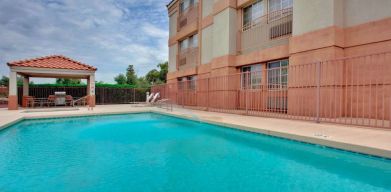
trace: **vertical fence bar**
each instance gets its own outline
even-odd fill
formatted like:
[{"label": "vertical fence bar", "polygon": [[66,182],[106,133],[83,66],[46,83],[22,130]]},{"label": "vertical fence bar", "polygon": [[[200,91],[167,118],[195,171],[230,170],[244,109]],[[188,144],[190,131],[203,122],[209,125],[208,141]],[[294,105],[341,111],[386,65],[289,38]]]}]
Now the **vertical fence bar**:
[{"label": "vertical fence bar", "polygon": [[245,94],[245,102],[246,100],[245,105],[245,109],[247,115],[248,113],[248,94],[249,86],[251,86],[250,77],[249,72],[246,72],[246,76],[244,77],[246,77]]},{"label": "vertical fence bar", "polygon": [[133,103],[136,103],[136,92],[134,87],[133,90]]},{"label": "vertical fence bar", "polygon": [[[386,93],[385,85],[386,87],[385,79],[385,75],[383,74],[383,70],[381,70],[381,75],[380,75],[382,78],[382,127],[385,127],[385,118],[386,120],[385,113],[386,113],[385,108],[386,110],[385,101],[385,91]],[[381,61],[384,61],[380,64],[384,65],[386,62],[385,56],[382,56],[383,60]]]},{"label": "vertical fence bar", "polygon": [[207,106],[206,107],[208,112],[209,109],[209,107],[210,103],[209,105],[210,99],[210,93],[209,82],[209,78],[207,78]]},{"label": "vertical fence bar", "polygon": [[319,123],[320,123],[320,89],[321,73],[321,64],[320,62],[316,62],[316,67],[317,81],[316,86],[317,86],[316,103],[316,122]]}]

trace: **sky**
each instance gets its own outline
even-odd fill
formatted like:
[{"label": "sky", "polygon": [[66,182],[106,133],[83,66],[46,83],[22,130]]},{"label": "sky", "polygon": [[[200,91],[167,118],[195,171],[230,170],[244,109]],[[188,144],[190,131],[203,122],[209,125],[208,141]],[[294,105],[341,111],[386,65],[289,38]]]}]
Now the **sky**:
[{"label": "sky", "polygon": [[[63,55],[84,63],[97,67],[96,80],[110,83],[114,82],[113,78],[120,73],[124,73],[129,64],[133,64],[138,75],[145,75],[149,70],[156,68],[157,64],[168,60],[168,19],[166,5],[170,0],[0,0],[0,75],[8,76],[9,72],[6,62],[17,60],[52,55]],[[33,82],[55,81],[38,79]]]}]

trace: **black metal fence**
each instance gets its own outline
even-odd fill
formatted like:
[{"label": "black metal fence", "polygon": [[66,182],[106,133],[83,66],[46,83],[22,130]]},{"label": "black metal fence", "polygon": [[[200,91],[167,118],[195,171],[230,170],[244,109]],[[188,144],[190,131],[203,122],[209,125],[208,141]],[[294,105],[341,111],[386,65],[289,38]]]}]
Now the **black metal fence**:
[{"label": "black metal fence", "polygon": [[113,88],[99,87],[101,88],[96,88],[96,104],[123,104],[130,103],[145,102],[146,100],[146,92],[150,90],[149,88]]},{"label": "black metal fence", "polygon": [[[100,105],[109,104],[123,104],[139,102],[146,102],[146,92],[150,90],[150,88],[122,88],[100,87],[96,87],[95,91],[96,95],[96,104]],[[65,87],[29,87],[29,95],[38,98],[46,98],[50,95],[54,95],[55,92],[61,91],[66,92],[67,95],[71,95],[72,97],[77,98],[83,97],[87,95],[87,91],[86,87],[79,87],[81,86],[74,87],[69,86]],[[21,104],[23,95],[23,88],[18,86],[18,103]]]}]

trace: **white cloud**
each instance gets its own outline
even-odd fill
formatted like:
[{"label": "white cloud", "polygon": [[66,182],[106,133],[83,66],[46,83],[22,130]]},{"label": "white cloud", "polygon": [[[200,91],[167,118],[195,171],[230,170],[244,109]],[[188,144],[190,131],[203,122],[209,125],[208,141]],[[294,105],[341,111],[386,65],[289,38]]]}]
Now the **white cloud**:
[{"label": "white cloud", "polygon": [[156,67],[156,63],[168,60],[168,50],[167,46],[168,32],[168,21],[165,4],[170,0],[146,0],[142,1],[136,0],[67,0],[63,1],[57,0],[42,0],[38,1],[22,0],[2,0],[0,4],[0,75],[8,75],[8,68],[5,63],[9,61],[54,54],[62,54],[91,65],[98,67],[97,80],[102,80],[108,82],[113,82],[113,76],[124,71],[129,64],[133,64],[139,75],[143,75],[151,69]]},{"label": "white cloud", "polygon": [[168,36],[168,31],[166,30],[161,29],[149,23],[145,23],[147,24],[144,24],[142,28],[145,33],[150,36],[154,37],[163,38],[167,38]]}]

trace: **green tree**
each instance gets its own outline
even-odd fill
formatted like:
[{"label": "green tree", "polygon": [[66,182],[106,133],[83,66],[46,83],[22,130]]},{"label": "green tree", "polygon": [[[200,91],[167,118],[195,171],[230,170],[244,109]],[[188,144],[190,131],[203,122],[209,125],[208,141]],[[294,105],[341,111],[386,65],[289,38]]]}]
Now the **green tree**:
[{"label": "green tree", "polygon": [[[9,84],[9,77],[5,76],[2,76],[1,80],[0,78],[0,86],[7,86],[8,88]],[[17,76],[17,85],[23,85],[23,77]],[[33,84],[33,83],[31,80],[29,84]]]},{"label": "green tree", "polygon": [[70,85],[81,84],[81,80],[80,79],[76,79],[62,78],[57,78],[56,80],[56,84]]},{"label": "green tree", "polygon": [[0,79],[0,86],[8,86],[9,84],[9,78],[5,76],[1,76],[3,77]]},{"label": "green tree", "polygon": [[136,85],[137,81],[137,76],[135,72],[134,67],[133,65],[129,65],[126,71],[126,80],[127,84],[132,85]]},{"label": "green tree", "polygon": [[168,63],[166,60],[166,62],[158,64],[158,66],[160,69],[159,73],[159,77],[162,82],[166,83],[167,79],[168,67]]},{"label": "green tree", "polygon": [[105,82],[103,81],[95,81],[95,84],[105,84]]},{"label": "green tree", "polygon": [[127,83],[127,79],[125,75],[121,73],[122,74],[117,75],[114,79],[115,80],[117,84],[122,85],[128,84]]},{"label": "green tree", "polygon": [[156,83],[160,82],[160,71],[159,71],[155,69],[154,69],[150,71],[146,74],[145,79],[146,79],[148,83],[152,84],[156,84]]},{"label": "green tree", "polygon": [[167,79],[168,67],[168,62],[163,62],[165,63],[160,63],[157,65],[158,69],[153,69],[146,74],[145,79],[149,84],[154,84],[165,83]]},{"label": "green tree", "polygon": [[137,78],[137,83],[136,87],[141,88],[147,88],[151,85],[150,84],[146,78],[144,77],[141,77]]}]

